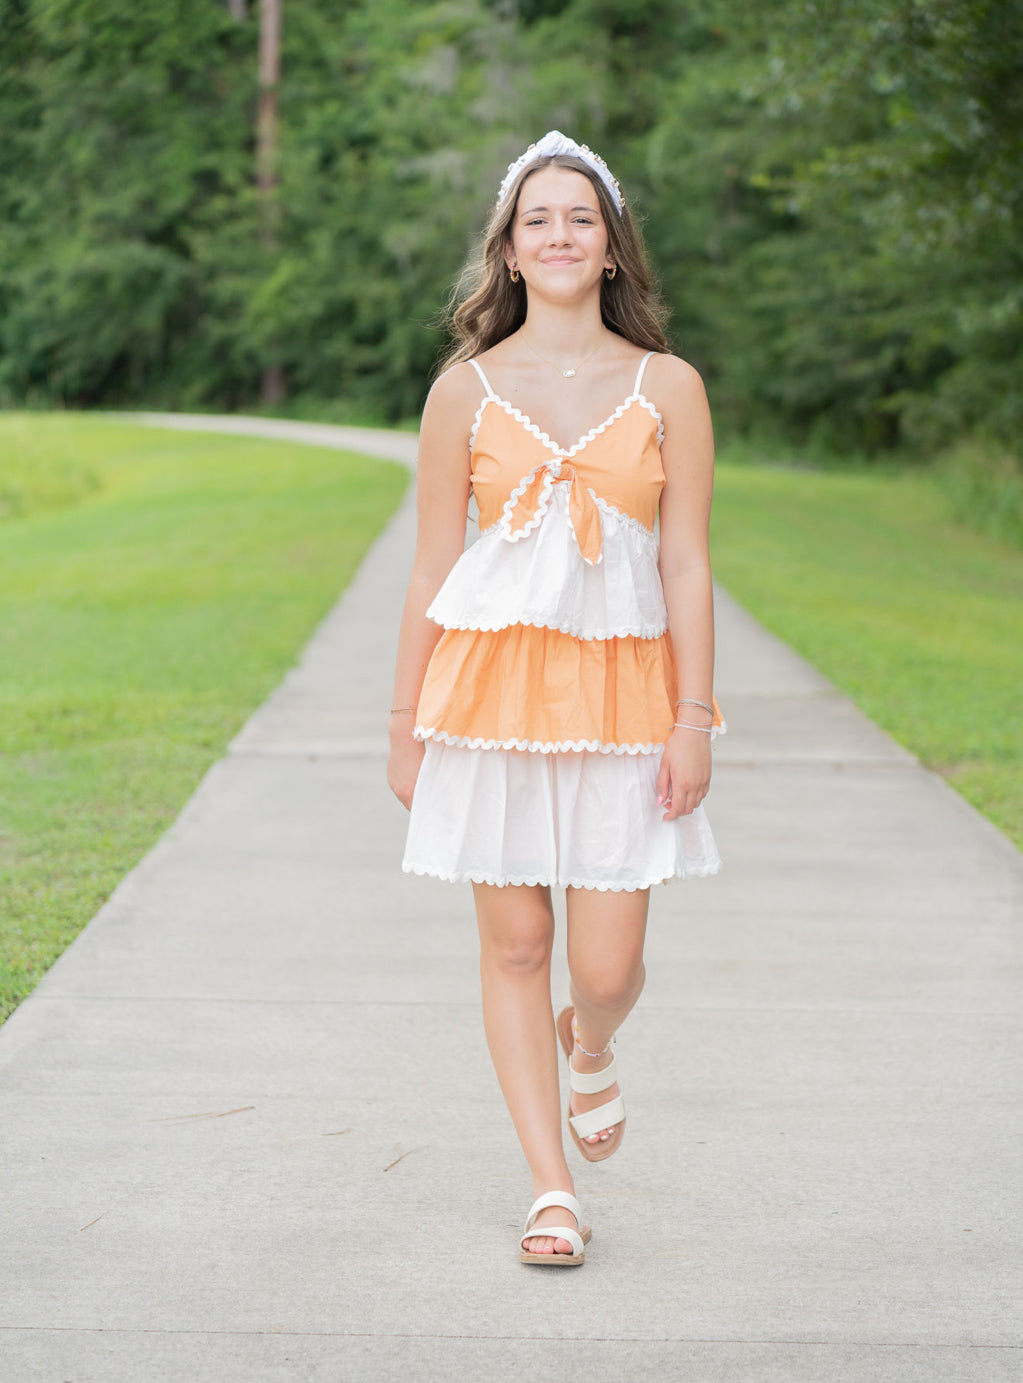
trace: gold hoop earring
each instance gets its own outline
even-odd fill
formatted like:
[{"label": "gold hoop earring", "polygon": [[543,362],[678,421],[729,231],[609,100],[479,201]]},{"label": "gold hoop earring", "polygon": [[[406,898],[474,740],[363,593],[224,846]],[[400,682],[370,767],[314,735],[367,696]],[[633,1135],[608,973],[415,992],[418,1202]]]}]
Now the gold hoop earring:
[{"label": "gold hoop earring", "polygon": [[512,283],[518,283],[520,278],[520,273],[517,267],[511,267],[510,265],[509,270],[510,278]]},{"label": "gold hoop earring", "polygon": [[608,281],[613,281],[617,272],[617,264],[614,264],[609,271],[606,267],[605,270],[605,275]]}]

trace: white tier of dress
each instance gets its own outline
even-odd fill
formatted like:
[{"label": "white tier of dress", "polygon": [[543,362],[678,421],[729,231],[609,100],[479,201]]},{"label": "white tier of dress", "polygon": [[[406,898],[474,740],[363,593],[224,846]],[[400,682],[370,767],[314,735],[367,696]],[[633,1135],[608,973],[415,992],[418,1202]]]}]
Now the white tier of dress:
[{"label": "white tier of dress", "polygon": [[721,862],[703,807],[674,822],[665,822],[656,789],[661,754],[605,754],[582,751],[547,754],[524,750],[472,749],[431,740],[426,744],[424,763],[417,783],[402,869],[451,881],[499,884],[538,884],[632,892],[667,880],[717,873]]},{"label": "white tier of dress", "polygon": [[584,639],[602,640],[630,635],[649,639],[663,634],[668,624],[658,567],[658,548],[655,536],[640,523],[599,499],[602,550],[600,562],[592,565],[582,561],[568,514],[569,495],[565,487],[554,487],[537,524],[524,538],[509,539],[506,520],[487,529],[456,563],[426,614],[445,628],[495,631],[517,623],[550,628]]}]

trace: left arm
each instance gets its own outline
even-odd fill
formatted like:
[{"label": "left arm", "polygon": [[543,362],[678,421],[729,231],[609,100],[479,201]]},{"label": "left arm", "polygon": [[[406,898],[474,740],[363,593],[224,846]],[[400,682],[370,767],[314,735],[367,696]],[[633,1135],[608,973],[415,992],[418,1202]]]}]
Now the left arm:
[{"label": "left arm", "polygon": [[[660,570],[678,679],[678,696],[712,705],[714,650],[713,596],[709,550],[709,524],[713,487],[714,442],[709,408],[702,380],[695,369],[677,358],[661,356],[651,361],[664,427],[662,456],[666,480],[660,503]],[[666,805],[664,821],[690,814],[707,794],[711,776],[711,716],[698,706],[679,706],[674,719],[707,729],[673,729],[663,752],[658,780],[658,800]]]}]

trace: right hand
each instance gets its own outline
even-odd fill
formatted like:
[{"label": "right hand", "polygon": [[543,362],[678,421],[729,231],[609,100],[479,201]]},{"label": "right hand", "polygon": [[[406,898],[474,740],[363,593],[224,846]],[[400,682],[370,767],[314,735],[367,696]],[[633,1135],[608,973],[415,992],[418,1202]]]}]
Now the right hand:
[{"label": "right hand", "polygon": [[425,744],[414,739],[409,731],[399,735],[392,732],[391,745],[387,769],[387,782],[393,792],[406,809],[410,809],[414,791],[420,768],[425,754]]}]

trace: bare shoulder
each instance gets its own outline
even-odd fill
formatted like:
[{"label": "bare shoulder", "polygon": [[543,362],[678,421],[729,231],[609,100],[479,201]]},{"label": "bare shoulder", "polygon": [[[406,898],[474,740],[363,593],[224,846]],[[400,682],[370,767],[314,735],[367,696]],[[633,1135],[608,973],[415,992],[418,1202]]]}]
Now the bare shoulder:
[{"label": "bare shoulder", "polygon": [[661,412],[694,409],[705,411],[707,407],[706,392],[702,378],[694,366],[677,356],[665,353],[655,355],[648,363],[645,379],[645,391]]},{"label": "bare shoulder", "polygon": [[481,385],[478,375],[467,360],[453,365],[436,379],[428,394],[426,408],[447,413],[463,411],[469,407],[471,417],[477,407],[481,393]]}]

